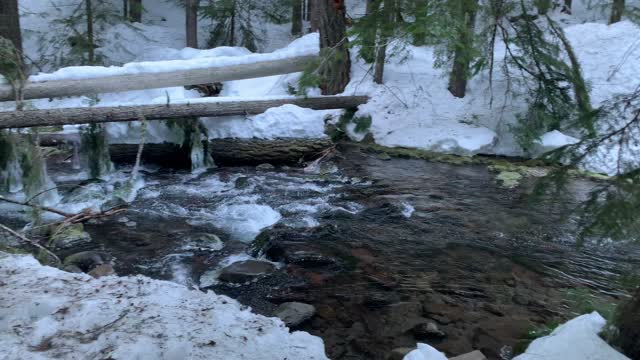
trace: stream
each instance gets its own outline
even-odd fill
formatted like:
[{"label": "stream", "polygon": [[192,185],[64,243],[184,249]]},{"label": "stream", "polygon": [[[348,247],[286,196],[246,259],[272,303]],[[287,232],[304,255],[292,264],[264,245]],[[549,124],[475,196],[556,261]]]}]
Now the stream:
[{"label": "stream", "polygon": [[[568,187],[574,198],[558,206],[557,201],[528,202],[526,195],[534,180],[525,180],[518,188],[506,189],[496,185],[495,176],[482,165],[456,165],[401,158],[386,159],[346,144],[334,158],[313,167],[220,167],[199,173],[147,167],[143,171],[144,185],[125,214],[87,224],[85,229],[92,236],[94,249],[109,254],[118,275],[141,274],[211,290],[234,298],[260,313],[271,317],[279,303],[296,301],[315,305],[316,315],[295,328],[322,337],[331,359],[387,359],[394,348],[414,347],[417,342],[427,342],[450,356],[480,349],[489,359],[509,359],[530,329],[573,317],[574,306],[568,299],[569,289],[585,289],[581,297],[593,296],[598,301],[615,303],[628,296],[620,282],[622,275],[640,266],[640,248],[624,243],[587,244],[576,247],[574,223],[561,221],[568,208],[593,185],[587,180],[573,179]],[[243,285],[218,280],[221,269],[232,262],[257,258],[274,263],[274,272]],[[65,166],[52,164],[50,172],[61,186],[61,196],[78,201],[110,191],[100,184],[82,184],[65,175]],[[439,332],[425,331],[423,324],[435,323]],[[214,235],[222,241],[219,245],[210,241]],[[21,223],[13,217],[7,223]]]}]

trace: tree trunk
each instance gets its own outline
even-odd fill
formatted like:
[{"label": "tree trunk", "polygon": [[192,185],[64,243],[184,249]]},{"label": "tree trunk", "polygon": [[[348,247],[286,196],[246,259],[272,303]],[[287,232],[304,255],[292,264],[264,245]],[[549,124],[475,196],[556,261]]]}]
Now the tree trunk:
[{"label": "tree trunk", "polygon": [[[374,63],[376,54],[376,45],[377,31],[373,30],[362,34],[361,45],[360,55],[366,63]],[[373,27],[377,29],[379,25],[377,21],[377,17],[374,13],[377,9],[381,1],[379,0],[366,0],[366,11],[365,16],[372,18]]]},{"label": "tree trunk", "polygon": [[236,5],[234,0],[233,5],[233,7],[230,19],[229,43],[229,46],[235,46],[235,30],[236,24],[235,26],[236,20]]},{"label": "tree trunk", "polygon": [[128,18],[129,12],[129,0],[123,0],[123,16],[125,19]]},{"label": "tree trunk", "polygon": [[455,46],[455,51],[452,70],[450,76],[448,89],[453,96],[461,98],[465,97],[467,83],[469,74],[470,58],[469,54],[470,49],[473,45],[473,39],[474,35],[477,0],[465,0],[458,14],[460,20],[466,24],[466,28],[461,31],[459,35],[459,40]]},{"label": "tree trunk", "polygon": [[302,36],[303,18],[303,8],[302,10],[304,0],[292,0],[292,25],[291,34],[296,37]]},{"label": "tree trunk", "polygon": [[611,15],[610,17],[609,24],[613,24],[618,22],[621,21],[623,13],[624,13],[625,9],[625,0],[613,0]]},{"label": "tree trunk", "polygon": [[640,359],[640,287],[636,291],[635,296],[626,304],[621,306],[616,325],[618,326],[619,332],[618,338],[614,340],[615,345],[619,346],[628,357],[632,359]]},{"label": "tree trunk", "polygon": [[11,41],[16,49],[22,54],[22,41],[18,5],[17,0],[0,0],[0,36],[5,38]]},{"label": "tree trunk", "polygon": [[315,32],[319,31],[320,27],[320,22],[318,9],[318,2],[325,1],[327,0],[308,0],[308,14],[310,25],[310,32]]},{"label": "tree trunk", "polygon": [[549,11],[550,10],[552,5],[552,1],[550,0],[535,0],[535,4],[538,10],[538,14],[541,15],[546,15]]},{"label": "tree trunk", "polygon": [[379,43],[376,49],[376,54],[374,74],[374,82],[378,84],[382,84],[384,79],[384,70],[386,59],[387,44],[391,37],[391,31],[388,25],[395,22],[396,6],[395,0],[384,0],[384,20],[387,24],[384,23],[379,38]]},{"label": "tree trunk", "polygon": [[335,94],[343,92],[350,79],[350,72],[351,64],[348,40],[346,33],[346,12],[344,0],[316,0],[314,4],[314,9],[319,19],[320,29],[320,44],[321,52],[327,57],[321,66],[320,73],[322,78],[322,82],[320,86],[323,95]]},{"label": "tree trunk", "polygon": [[[176,71],[171,72],[143,73],[127,75],[119,75],[100,78],[38,82],[27,82],[24,87],[24,98],[29,99],[87,95],[114,92],[191,85],[205,84],[218,82],[247,79],[284,74],[303,71],[309,62],[317,60],[318,56],[313,55],[277,60],[257,61],[253,63]],[[11,101],[15,99],[14,89],[10,86],[0,84],[0,101]]]},{"label": "tree trunk", "polygon": [[131,22],[142,22],[142,11],[143,9],[142,0],[130,0],[129,13],[129,18]]},{"label": "tree trunk", "polygon": [[199,0],[186,0],[185,4],[186,20],[186,46],[193,48],[198,48],[197,28],[198,16],[198,12]]},{"label": "tree trunk", "polygon": [[87,37],[88,55],[88,64],[95,64],[95,48],[94,41],[93,18],[93,11],[92,0],[85,0],[86,12]]},{"label": "tree trunk", "polygon": [[317,110],[354,108],[369,101],[366,96],[324,96],[319,97],[271,99],[263,100],[241,101],[218,100],[214,101],[172,104],[106,107],[65,108],[6,112],[0,112],[0,128],[20,128],[72,124],[91,124],[98,123],[136,121],[143,117],[149,120],[155,120],[236,115],[257,114],[262,113],[271,108],[289,104]]},{"label": "tree trunk", "polygon": [[562,9],[562,13],[563,12],[570,15],[571,13],[572,15],[572,0],[564,0],[564,4]]}]

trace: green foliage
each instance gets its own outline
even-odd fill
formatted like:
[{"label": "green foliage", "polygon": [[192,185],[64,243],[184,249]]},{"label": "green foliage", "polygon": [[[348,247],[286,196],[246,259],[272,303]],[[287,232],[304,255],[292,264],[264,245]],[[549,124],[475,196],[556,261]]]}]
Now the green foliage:
[{"label": "green foliage", "polygon": [[587,314],[596,311],[606,319],[610,321],[614,319],[616,310],[616,305],[612,303],[609,303],[600,299],[596,296],[587,288],[575,288],[566,290],[565,298],[573,315],[579,316],[577,315]]},{"label": "green foliage", "polygon": [[253,24],[265,22],[280,24],[286,23],[289,19],[291,5],[291,1],[259,0],[212,0],[201,6],[200,10],[204,18],[211,20],[212,24],[207,45],[211,47],[222,46],[243,46],[254,52],[260,50],[260,44],[264,41],[262,32],[256,28]]},{"label": "green foliage", "polygon": [[532,326],[519,341],[515,344],[513,351],[513,355],[518,355],[524,353],[529,345],[535,340],[541,337],[547,336],[551,334],[559,325],[559,323],[554,321],[547,324]]},{"label": "green foliage", "polygon": [[212,166],[214,163],[209,152],[208,147],[203,144],[203,139],[207,138],[208,131],[200,121],[196,118],[187,118],[183,119],[175,119],[166,121],[166,123],[169,128],[179,132],[181,138],[180,142],[182,147],[189,149],[191,153],[191,164],[192,170],[203,167]]}]

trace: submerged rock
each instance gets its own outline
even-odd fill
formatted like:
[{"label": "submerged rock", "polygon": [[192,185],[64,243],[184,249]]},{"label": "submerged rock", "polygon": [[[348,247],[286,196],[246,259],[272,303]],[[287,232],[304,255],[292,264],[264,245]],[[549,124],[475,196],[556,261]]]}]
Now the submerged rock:
[{"label": "submerged rock", "polygon": [[222,249],[224,245],[223,241],[215,234],[203,233],[196,233],[198,234],[191,235],[188,240],[190,246],[196,247],[202,250],[218,251]]},{"label": "submerged rock", "polygon": [[286,325],[290,327],[294,327],[300,324],[314,316],[316,310],[313,305],[297,302],[287,302],[281,304],[275,311],[274,315],[281,319]]},{"label": "submerged rock", "polygon": [[240,177],[235,180],[235,188],[238,189],[244,189],[248,187],[250,185],[248,177]]},{"label": "submerged rock", "polygon": [[434,339],[443,338],[447,335],[441,330],[439,328],[434,322],[428,322],[426,323],[422,323],[415,326],[412,331],[416,338],[421,339]]},{"label": "submerged rock", "polygon": [[65,257],[63,263],[65,271],[73,272],[77,272],[78,269],[84,272],[89,272],[99,266],[104,264],[108,264],[110,259],[109,255],[100,252],[94,251],[84,251]]},{"label": "submerged rock", "polygon": [[220,273],[219,280],[227,282],[240,283],[251,281],[259,277],[273,272],[276,268],[274,264],[265,261],[251,260],[247,260],[234,263],[224,268]]}]

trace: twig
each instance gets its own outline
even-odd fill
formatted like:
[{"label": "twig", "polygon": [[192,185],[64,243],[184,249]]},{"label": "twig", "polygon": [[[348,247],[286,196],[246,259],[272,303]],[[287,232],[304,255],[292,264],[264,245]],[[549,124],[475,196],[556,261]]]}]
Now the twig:
[{"label": "twig", "polygon": [[45,206],[40,206],[32,204],[28,202],[21,202],[14,200],[9,199],[2,196],[0,196],[0,201],[2,201],[18,205],[30,207],[35,209],[52,213],[62,216],[66,218],[74,216],[74,214],[69,213],[56,209]]},{"label": "twig", "polygon": [[49,255],[55,259],[58,263],[62,264],[62,262],[59,257],[49,250],[43,246],[34,241],[27,238],[19,233],[4,225],[0,223],[0,229],[1,229],[22,240],[44,251]]}]

